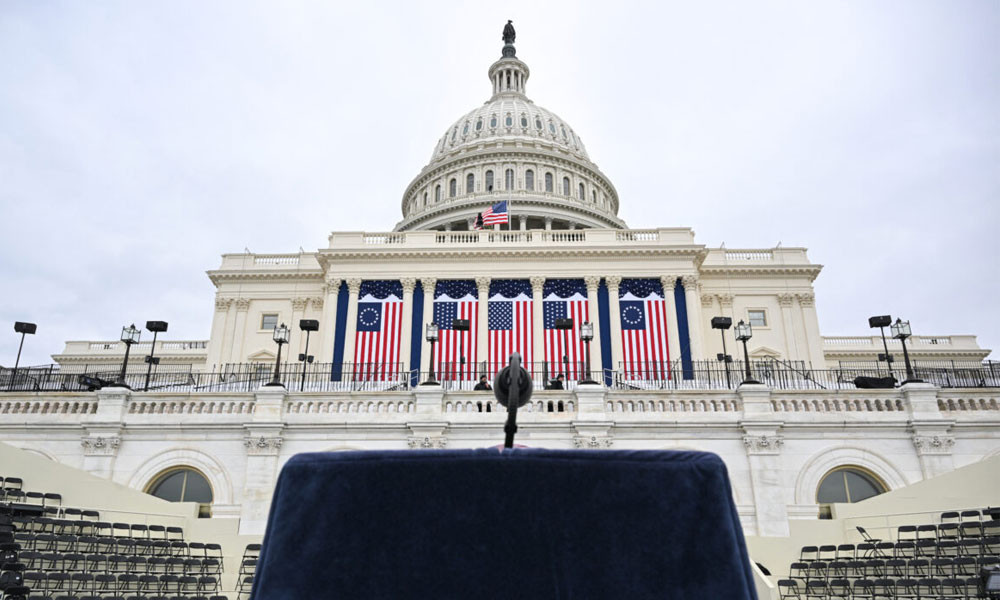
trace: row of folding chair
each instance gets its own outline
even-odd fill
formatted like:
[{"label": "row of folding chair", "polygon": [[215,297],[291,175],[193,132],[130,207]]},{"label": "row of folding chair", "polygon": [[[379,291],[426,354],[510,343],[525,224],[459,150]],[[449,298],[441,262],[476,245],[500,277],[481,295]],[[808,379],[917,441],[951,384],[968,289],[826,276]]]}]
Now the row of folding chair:
[{"label": "row of folding chair", "polygon": [[1000,555],[1000,536],[991,536],[954,540],[945,540],[925,539],[914,541],[886,542],[853,544],[814,546],[801,547],[799,561],[804,562],[857,559],[902,557],[902,558],[950,556],[966,555],[970,556],[987,555]]},{"label": "row of folding chair", "polygon": [[890,598],[911,600],[948,598],[957,599],[969,599],[977,597],[978,579],[942,578],[905,578],[897,579],[881,578],[856,580],[852,582],[846,579],[836,579],[828,582],[820,580],[811,581],[805,586],[794,580],[780,580],[778,584],[780,600],[803,600],[817,598],[828,600],[857,600],[861,599]]},{"label": "row of folding chair", "polygon": [[163,596],[131,595],[125,596],[114,593],[105,594],[75,595],[49,595],[32,592],[26,588],[6,589],[6,595],[0,596],[0,600],[229,600],[227,596],[221,595],[183,595]]},{"label": "row of folding chair", "polygon": [[980,509],[969,509],[958,511],[948,511],[940,513],[940,523],[957,522],[976,520],[984,521],[987,520],[996,520],[1000,519],[1000,507],[988,507]]},{"label": "row of folding chair", "polygon": [[15,489],[19,490],[23,488],[23,479],[19,477],[13,477],[15,476],[8,477],[4,476],[0,476],[0,490]]},{"label": "row of folding chair", "polygon": [[977,575],[981,569],[1000,564],[1000,557],[960,558],[910,559],[876,559],[826,562],[820,561],[792,563],[788,578],[807,583],[814,580],[892,578],[903,578],[950,577],[969,578]]},{"label": "row of folding chair", "polygon": [[200,558],[192,557],[152,557],[73,553],[48,553],[33,551],[21,551],[17,559],[29,569],[37,571],[77,571],[115,573],[170,574],[199,575],[213,575],[221,573],[223,568],[222,559],[211,557]]},{"label": "row of folding chair", "polygon": [[13,535],[14,539],[23,549],[46,552],[78,552],[88,554],[108,554],[143,556],[213,558],[222,558],[221,544],[209,543],[159,540],[137,540],[129,538],[115,538],[107,537],[25,533],[21,532]]},{"label": "row of folding chair", "polygon": [[175,541],[184,539],[183,528],[175,526],[165,526],[156,524],[148,525],[144,524],[100,521],[94,521],[83,519],[76,519],[41,517],[15,517],[14,523],[20,530],[44,533],[67,533],[79,535],[87,534],[108,537]]},{"label": "row of folding chair", "polygon": [[44,507],[47,506],[61,506],[62,500],[61,494],[48,492],[26,491],[19,489],[14,489],[2,488],[0,491],[1,496],[0,500],[10,503],[33,504]]},{"label": "row of folding chair", "polygon": [[217,577],[207,576],[197,577],[193,576],[157,575],[70,573],[49,573],[28,571],[23,574],[23,585],[34,591],[63,591],[77,594],[88,593],[134,593],[175,594],[213,592],[218,589],[219,583]]}]

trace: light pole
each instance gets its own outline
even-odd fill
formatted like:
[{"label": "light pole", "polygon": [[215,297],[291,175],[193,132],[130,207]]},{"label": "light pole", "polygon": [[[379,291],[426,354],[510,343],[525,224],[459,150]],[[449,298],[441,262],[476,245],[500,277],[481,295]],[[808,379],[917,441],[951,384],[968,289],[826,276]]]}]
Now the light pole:
[{"label": "light pole", "polygon": [[911,329],[909,321],[902,321],[898,318],[890,327],[893,338],[901,340],[907,378],[903,383],[922,383],[922,380],[916,378],[912,369],[906,346],[905,340],[912,335]]},{"label": "light pole", "polygon": [[283,386],[280,380],[281,349],[283,344],[288,343],[290,335],[290,330],[283,322],[273,329],[273,339],[278,345],[278,349],[275,368],[272,380],[266,386]]},{"label": "light pole", "polygon": [[732,361],[732,357],[726,352],[725,331],[729,329],[732,325],[732,319],[729,317],[718,316],[712,318],[711,323],[712,328],[720,330],[722,342],[723,352],[717,355],[717,360],[724,363],[727,384],[727,388],[731,388],[731,383],[729,365]]},{"label": "light pole", "polygon": [[747,342],[752,336],[752,326],[741,319],[735,327],[736,338],[743,343],[745,362],[745,380],[740,384],[758,384],[759,382],[753,379],[747,347]]},{"label": "light pole", "polygon": [[19,361],[23,347],[25,335],[30,334],[35,334],[37,327],[35,323],[19,322],[15,322],[14,327],[15,332],[21,334],[21,339],[15,365],[9,385],[8,390],[12,390],[16,380],[16,376],[19,365]]},{"label": "light pole", "polygon": [[143,391],[148,391],[151,372],[153,365],[158,365],[160,361],[159,357],[155,357],[155,345],[158,332],[167,332],[168,323],[163,321],[146,321],[146,329],[154,334],[154,337],[151,345],[150,354],[145,357],[144,361],[148,364]]},{"label": "light pole", "polygon": [[131,345],[138,343],[142,332],[132,324],[127,327],[123,327],[120,339],[126,344],[126,350],[119,378],[118,386],[129,387],[126,383],[126,374]]},{"label": "light pole", "polygon": [[564,318],[560,319],[556,319],[554,325],[555,330],[563,330],[563,354],[564,372],[568,378],[570,375],[570,371],[568,357],[568,341],[569,331],[572,330],[574,322],[572,318]]},{"label": "light pole", "polygon": [[467,319],[454,319],[452,325],[452,329],[457,331],[464,332],[459,334],[460,352],[459,379],[464,373],[464,367],[466,360],[464,353],[464,333],[470,330],[470,321]]},{"label": "light pole", "polygon": [[580,338],[585,344],[585,374],[583,379],[579,383],[598,383],[591,378],[591,361],[590,344],[594,337],[594,325],[586,320],[581,326],[580,333]]},{"label": "light pole", "polygon": [[428,379],[420,385],[436,385],[439,383],[435,380],[434,363],[435,358],[434,353],[434,349],[435,345],[438,340],[439,332],[437,323],[432,322],[427,324],[425,330],[425,338],[430,344],[429,370]]},{"label": "light pole", "polygon": [[300,391],[304,390],[304,386],[306,375],[307,364],[311,364],[315,358],[308,354],[309,340],[311,332],[318,331],[319,325],[318,320],[308,319],[303,319],[299,321],[300,330],[306,332],[306,341],[304,353],[299,353],[299,360],[303,363],[300,388]]},{"label": "light pole", "polygon": [[892,378],[892,366],[893,358],[888,349],[885,335],[884,328],[892,324],[891,315],[871,316],[868,321],[871,328],[880,328],[885,354],[879,354],[878,359],[881,363],[883,361],[887,363],[887,371]]}]

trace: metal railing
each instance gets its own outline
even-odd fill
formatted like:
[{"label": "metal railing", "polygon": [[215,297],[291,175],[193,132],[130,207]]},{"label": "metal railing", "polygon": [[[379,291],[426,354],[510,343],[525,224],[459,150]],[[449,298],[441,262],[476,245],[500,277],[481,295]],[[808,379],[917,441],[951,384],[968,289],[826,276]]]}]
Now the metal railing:
[{"label": "metal railing", "polygon": [[[123,384],[135,391],[204,392],[251,392],[276,381],[290,391],[317,392],[388,391],[408,390],[431,379],[432,373],[407,369],[402,363],[316,363],[303,366],[301,362],[282,363],[275,380],[274,364],[263,363],[227,364],[207,372],[160,370],[151,372],[147,388],[145,365],[129,366],[122,381],[120,369],[105,367],[85,372],[67,372],[54,365],[13,369],[0,367],[0,392],[81,392]],[[735,389],[746,379],[746,369],[742,360],[727,364],[715,361],[621,363],[616,370],[605,370],[592,366],[589,374],[584,362],[530,362],[524,365],[538,389],[575,389],[580,381],[589,380],[622,390],[654,390],[687,389],[716,390]],[[894,366],[890,377],[884,365],[828,369],[810,369],[803,363],[768,359],[750,361],[750,372],[753,379],[774,389],[793,390],[836,390],[898,387],[906,378],[905,373]],[[1000,388],[1000,363],[993,361],[971,366],[915,366],[914,377],[943,388]],[[483,374],[491,384],[498,366],[484,362],[476,364],[444,363],[435,367],[432,378],[446,390],[473,390]],[[555,383],[560,374],[564,375],[560,385]]]}]

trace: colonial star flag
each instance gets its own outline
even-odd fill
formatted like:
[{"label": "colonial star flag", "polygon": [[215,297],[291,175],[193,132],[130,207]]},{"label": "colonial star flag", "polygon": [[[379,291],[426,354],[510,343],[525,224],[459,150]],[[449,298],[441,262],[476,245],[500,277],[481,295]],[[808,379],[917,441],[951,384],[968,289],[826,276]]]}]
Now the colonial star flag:
[{"label": "colonial star flag", "polygon": [[[447,280],[437,282],[434,296],[433,309],[433,319],[439,329],[439,339],[434,357],[438,378],[443,381],[462,380],[471,381],[476,378],[477,366],[477,337],[478,291],[474,280]],[[454,323],[456,319],[469,320],[469,331],[454,330]]]},{"label": "colonial star flag", "polygon": [[623,279],[619,288],[619,298],[623,354],[623,370],[625,379],[667,379],[671,377],[667,324],[667,310],[661,282],[657,279]]},{"label": "colonial star flag", "polygon": [[[543,287],[544,345],[548,376],[553,379],[560,373],[564,374],[569,382],[580,379],[584,368],[585,354],[584,342],[580,340],[580,325],[589,319],[589,312],[585,282],[581,279],[547,279]],[[569,330],[556,330],[555,326],[557,319],[573,319],[573,328]]]},{"label": "colonial star flag", "polygon": [[508,201],[504,200],[493,205],[481,214],[481,221],[477,218],[475,225],[475,229],[482,229],[489,226],[497,224],[505,224],[509,223]]},{"label": "colonial star flag", "polygon": [[489,343],[486,375],[491,379],[500,370],[509,363],[509,355],[514,352],[520,353],[523,365],[529,368],[532,362],[533,324],[532,291],[529,280],[493,280],[490,284],[488,299],[488,323]]},{"label": "colonial star flag", "polygon": [[398,376],[401,366],[400,347],[401,329],[403,317],[402,287],[399,281],[380,280],[362,282],[359,293],[354,360],[354,369],[356,380],[391,380]]}]

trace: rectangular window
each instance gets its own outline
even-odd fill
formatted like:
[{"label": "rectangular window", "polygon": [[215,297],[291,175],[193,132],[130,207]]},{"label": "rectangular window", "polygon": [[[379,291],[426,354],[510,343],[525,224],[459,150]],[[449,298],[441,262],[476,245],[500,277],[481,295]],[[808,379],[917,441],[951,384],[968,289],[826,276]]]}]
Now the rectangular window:
[{"label": "rectangular window", "polygon": [[273,330],[278,324],[278,314],[263,314],[261,318],[261,330]]},{"label": "rectangular window", "polygon": [[750,324],[754,327],[766,327],[767,325],[766,310],[757,310],[752,309],[747,311]]}]

